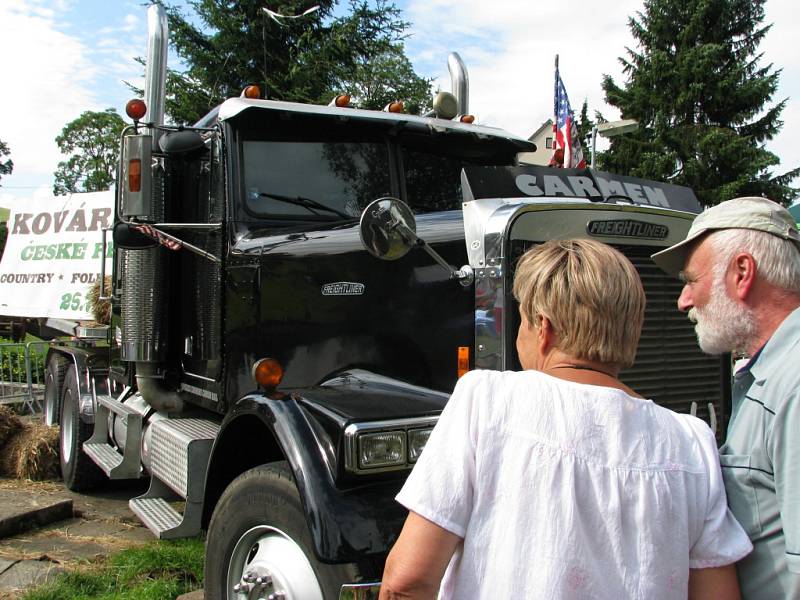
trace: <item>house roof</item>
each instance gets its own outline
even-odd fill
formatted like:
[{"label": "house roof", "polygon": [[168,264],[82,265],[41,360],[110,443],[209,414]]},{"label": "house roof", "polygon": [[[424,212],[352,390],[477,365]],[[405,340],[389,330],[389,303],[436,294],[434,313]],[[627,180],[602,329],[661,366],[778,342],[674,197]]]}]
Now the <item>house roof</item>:
[{"label": "house roof", "polygon": [[553,122],[552,119],[547,119],[540,127],[531,134],[528,139],[532,141],[536,138],[546,129],[552,129]]}]

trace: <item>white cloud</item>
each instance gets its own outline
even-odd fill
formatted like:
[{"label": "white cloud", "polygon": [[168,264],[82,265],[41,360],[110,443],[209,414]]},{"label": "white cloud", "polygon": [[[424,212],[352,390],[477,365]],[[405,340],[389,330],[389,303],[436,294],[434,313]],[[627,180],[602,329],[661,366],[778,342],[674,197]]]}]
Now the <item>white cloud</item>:
[{"label": "white cloud", "polygon": [[127,14],[124,18],[123,30],[127,32],[138,31],[142,22],[142,21],[137,15],[131,14]]},{"label": "white cloud", "polygon": [[[0,138],[9,144],[15,172],[30,172],[42,176],[52,172],[60,158],[54,139],[65,123],[79,115],[82,111],[97,107],[95,97],[88,86],[98,71],[85,46],[78,41],[57,31],[52,18],[44,9],[22,1],[12,9],[6,5],[0,5],[0,56],[17,58],[3,60],[3,86],[5,91],[0,97]],[[4,186],[13,184],[15,175],[3,179]]]},{"label": "white cloud", "polygon": [[[484,124],[501,126],[526,137],[552,114],[553,55],[560,54],[561,72],[574,110],[578,111],[586,97],[591,111],[600,110],[609,120],[619,117],[617,110],[604,104],[601,86],[602,74],[610,74],[619,85],[625,82],[618,59],[633,42],[626,21],[643,7],[642,0],[565,0],[559,4],[540,0],[400,0],[404,18],[414,23],[406,46],[418,72],[435,76],[441,89],[450,89],[446,65],[448,51],[459,50],[469,69],[471,91],[470,110]],[[122,81],[142,86],[142,68],[132,58],[146,54],[146,12],[137,0],[110,3],[109,17],[97,17],[90,31],[81,20],[92,3],[74,0],[0,0],[0,56],[7,57],[2,68],[4,94],[0,94],[0,139],[10,144],[15,170],[11,176],[2,178],[2,193],[14,193],[14,186],[49,185],[60,156],[53,140],[67,122],[86,110],[100,110],[113,106],[121,113],[131,94]],[[800,105],[800,54],[795,50],[799,29],[794,0],[767,0],[765,22],[775,24],[759,49],[764,51],[763,65],[770,63],[783,70],[775,100],[791,97],[783,114],[785,125],[780,135],[767,146],[784,161],[777,173],[800,165]]]},{"label": "white cloud", "polygon": [[[636,49],[627,20],[643,9],[642,0],[568,0],[558,3],[527,0],[508,0],[489,2],[482,0],[406,0],[404,16],[413,24],[407,49],[418,72],[433,74],[442,90],[451,88],[445,60],[449,51],[458,51],[467,65],[470,79],[470,111],[483,123],[503,127],[519,135],[528,136],[544,121],[552,116],[554,55],[559,53],[561,73],[574,111],[579,112],[584,99],[588,99],[590,114],[599,109],[608,120],[619,118],[618,109],[605,104],[601,84],[603,75],[608,74],[621,86],[625,80],[618,57],[627,56],[626,47]],[[765,23],[775,23],[759,50],[764,51],[763,66],[770,62],[782,69],[781,84],[774,101],[790,96],[783,118],[785,125],[781,133],[767,146],[783,160],[782,172],[800,164],[800,150],[794,141],[800,136],[800,109],[796,100],[800,94],[800,54],[795,50],[799,29],[794,0],[768,0]]]},{"label": "white cloud", "polygon": [[[145,34],[144,19],[131,14],[121,15],[118,24],[108,28],[114,35],[98,40],[95,33],[65,20],[71,3],[64,0],[47,1],[21,0],[12,7],[0,2],[0,56],[19,58],[3,62],[3,88],[14,92],[0,95],[0,139],[9,144],[14,167],[12,175],[3,178],[2,189],[7,193],[18,192],[27,196],[33,195],[35,186],[49,187],[58,162],[63,159],[54,141],[64,125],[87,110],[102,110],[112,105],[120,111],[130,93],[121,81],[137,81],[143,69],[133,61],[133,57],[145,53]],[[124,32],[139,22],[141,33],[137,36]]]}]

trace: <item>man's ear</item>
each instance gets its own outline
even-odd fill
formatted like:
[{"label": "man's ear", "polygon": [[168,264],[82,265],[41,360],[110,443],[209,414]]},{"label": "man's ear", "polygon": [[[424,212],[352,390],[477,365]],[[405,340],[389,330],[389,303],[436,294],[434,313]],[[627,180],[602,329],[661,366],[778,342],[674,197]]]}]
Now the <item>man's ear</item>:
[{"label": "man's ear", "polygon": [[751,292],[756,279],[757,269],[757,264],[753,256],[748,253],[740,253],[735,256],[731,265],[734,289],[736,296],[739,300],[746,300]]}]

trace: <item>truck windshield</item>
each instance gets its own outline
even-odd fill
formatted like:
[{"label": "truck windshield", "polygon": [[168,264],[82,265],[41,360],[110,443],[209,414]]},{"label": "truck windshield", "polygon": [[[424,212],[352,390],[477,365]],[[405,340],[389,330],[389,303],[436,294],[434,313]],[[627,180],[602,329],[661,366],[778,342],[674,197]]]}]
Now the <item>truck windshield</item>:
[{"label": "truck windshield", "polygon": [[415,213],[421,213],[450,210],[460,210],[463,201],[461,191],[461,181],[460,177],[463,161],[453,157],[404,148],[402,154],[406,196],[405,200],[411,207]]},{"label": "truck windshield", "polygon": [[356,219],[368,203],[377,198],[391,195],[387,145],[379,142],[335,142],[259,141],[243,141],[245,197],[248,211],[258,216],[299,220],[337,220]]}]

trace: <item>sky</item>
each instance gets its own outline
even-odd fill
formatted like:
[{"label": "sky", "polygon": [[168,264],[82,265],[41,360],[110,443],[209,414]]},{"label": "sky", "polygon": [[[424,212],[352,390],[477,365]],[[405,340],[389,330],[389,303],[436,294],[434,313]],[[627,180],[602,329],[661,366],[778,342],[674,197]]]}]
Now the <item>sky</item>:
[{"label": "sky", "polygon": [[[578,113],[585,98],[591,115],[598,109],[608,121],[620,118],[619,111],[603,102],[602,77],[607,73],[621,86],[625,81],[619,60],[635,44],[628,27],[628,18],[643,8],[643,0],[563,0],[559,3],[537,0],[395,0],[405,19],[411,22],[405,49],[418,74],[434,78],[441,89],[451,89],[446,63],[449,51],[458,51],[468,68],[470,87],[469,110],[481,124],[501,127],[526,138],[553,114],[553,57],[559,54],[560,71],[574,110]],[[125,103],[133,96],[124,82],[142,86],[142,69],[133,58],[146,55],[146,8],[141,0],[0,0],[0,137],[10,148],[15,171],[0,180],[0,206],[10,206],[24,198],[49,196],[60,154],[54,140],[65,125],[85,111],[115,108],[123,116]],[[766,146],[783,161],[774,172],[782,173],[800,165],[800,76],[800,55],[796,44],[800,28],[794,0],[766,0],[766,22],[774,25],[759,49],[764,53],[760,64],[782,69],[780,86],[772,101],[790,98],[782,115],[784,129]]]}]

